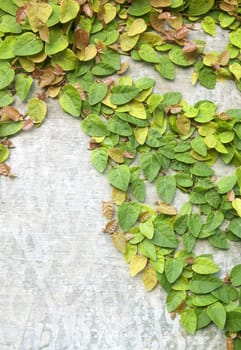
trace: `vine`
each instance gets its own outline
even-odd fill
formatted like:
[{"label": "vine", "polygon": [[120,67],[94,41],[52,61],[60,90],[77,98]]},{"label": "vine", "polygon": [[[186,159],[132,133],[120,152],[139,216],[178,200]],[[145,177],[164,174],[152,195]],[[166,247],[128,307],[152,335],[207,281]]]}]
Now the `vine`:
[{"label": "vine", "polygon": [[[103,212],[108,221],[103,231],[110,233],[113,243],[129,263],[131,277],[141,273],[145,288],[150,291],[159,284],[167,293],[167,310],[173,315],[180,314],[181,324],[190,335],[212,323],[225,332],[228,349],[239,349],[241,345],[241,308],[240,304],[241,264],[235,265],[223,280],[218,275],[220,269],[210,254],[194,255],[195,244],[200,240],[206,240],[215,248],[227,250],[230,241],[239,242],[241,237],[241,108],[219,112],[215,103],[208,100],[197,101],[193,106],[183,100],[180,92],[167,92],[162,95],[152,92],[156,81],[146,76],[134,81],[126,73],[129,65],[121,60],[121,55],[129,55],[133,60],[145,62],[159,72],[161,77],[175,81],[175,66],[188,67],[193,65],[192,82],[212,90],[219,80],[230,79],[241,90],[241,65],[240,61],[241,37],[240,17],[241,7],[239,0],[206,1],[190,0],[114,0],[59,0],[40,1],[20,0],[0,1],[0,175],[14,177],[7,162],[12,144],[8,137],[42,124],[47,114],[47,98],[57,98],[64,111],[76,118],[82,118],[82,130],[90,137],[91,161],[98,172],[105,173],[112,187],[112,201],[103,202]],[[229,31],[229,43],[223,52],[205,52],[205,40],[191,39],[190,34],[199,22],[208,35],[215,36],[217,25]],[[213,165],[220,158],[226,166],[230,164],[236,167],[234,175],[216,179]],[[158,199],[155,208],[145,203],[147,182],[155,186]],[[186,192],[188,200],[177,210],[172,203],[177,191]],[[14,105],[16,96],[27,103],[27,111],[23,116]],[[36,97],[28,98],[34,79],[42,90]],[[116,72],[120,77],[117,83],[111,76]]]}]

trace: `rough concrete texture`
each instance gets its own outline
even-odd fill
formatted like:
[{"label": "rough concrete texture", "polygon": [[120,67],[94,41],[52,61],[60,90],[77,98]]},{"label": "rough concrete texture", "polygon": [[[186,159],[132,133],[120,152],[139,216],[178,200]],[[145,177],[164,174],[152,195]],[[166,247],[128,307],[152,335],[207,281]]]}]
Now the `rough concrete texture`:
[{"label": "rough concrete texture", "polygon": [[[101,233],[105,222],[100,212],[101,201],[110,198],[110,188],[105,177],[97,173],[90,164],[90,154],[87,150],[88,139],[81,130],[79,120],[72,118],[61,111],[56,100],[49,103],[49,116],[41,128],[21,134],[13,139],[16,149],[12,151],[10,161],[13,172],[19,176],[13,180],[1,177],[0,186],[0,316],[0,350],[159,350],[204,350],[225,349],[224,335],[213,326],[201,331],[194,336],[187,335],[180,326],[178,317],[172,321],[165,307],[165,293],[158,288],[150,293],[146,292],[139,278],[130,278],[127,266],[122,256],[114,248],[108,235]],[[167,91],[182,91],[185,98],[191,103],[201,99],[215,100],[221,110],[232,107],[241,107],[240,94],[231,83],[220,83],[215,90],[208,90],[199,86],[194,89],[190,82],[190,70],[179,70],[175,83],[162,80],[152,68],[142,64],[137,63],[131,66],[130,73],[133,77],[150,76],[157,80],[156,92],[163,93]],[[210,248],[208,244],[198,245],[197,252],[214,252],[216,261],[222,266],[222,275],[225,275],[232,265],[239,262],[240,254],[240,244],[236,244],[227,252],[221,252]],[[214,42],[210,40],[209,49],[214,45],[226,47],[221,31]],[[217,168],[220,175],[228,173],[220,163]],[[152,203],[155,199],[150,189],[148,198]]]}]

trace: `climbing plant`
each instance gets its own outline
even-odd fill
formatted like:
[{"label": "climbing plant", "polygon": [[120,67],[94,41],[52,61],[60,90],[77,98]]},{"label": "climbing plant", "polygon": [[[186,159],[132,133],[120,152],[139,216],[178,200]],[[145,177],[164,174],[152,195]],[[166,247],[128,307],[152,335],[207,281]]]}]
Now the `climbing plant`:
[{"label": "climbing plant", "polygon": [[[241,91],[241,0],[132,0],[95,0],[91,1],[81,0],[0,0],[0,175],[14,177],[7,162],[12,145],[11,136],[42,124],[47,114],[47,98],[57,98],[63,110],[75,118],[82,119],[81,128],[90,137],[91,161],[98,172],[105,173],[112,188],[111,200],[103,203],[103,212],[108,221],[104,229],[110,236],[114,244],[123,255],[130,267],[130,275],[134,276],[140,273],[145,287],[149,291],[159,285],[167,292],[166,306],[171,315],[179,314],[182,326],[190,335],[212,323],[225,332],[228,349],[241,349],[241,264],[235,265],[223,280],[220,276],[220,268],[210,254],[195,255],[194,250],[198,240],[205,240],[213,247],[223,250],[229,249],[229,241],[239,242],[241,237],[241,109],[218,110],[214,101],[202,100],[192,105],[184,101],[180,92],[166,92],[161,95],[153,91],[155,80],[147,76],[134,80],[128,75],[128,63],[120,61],[123,55],[128,55],[135,61],[142,61],[157,71],[163,79],[175,81],[176,67],[193,67],[191,79],[193,85],[199,84],[209,89],[213,89],[219,80],[232,80]],[[225,50],[206,52],[204,40],[192,39],[190,33],[197,28],[215,37],[217,25],[229,32],[229,42]],[[219,159],[226,165],[236,166],[235,174],[217,179],[213,165]],[[157,202],[152,206],[145,203],[147,183],[152,183],[156,190]],[[179,191],[187,194],[187,200],[178,211],[172,202]],[[26,113],[22,114],[14,105],[15,97],[26,102]],[[34,97],[29,97],[35,79],[42,90]]]}]

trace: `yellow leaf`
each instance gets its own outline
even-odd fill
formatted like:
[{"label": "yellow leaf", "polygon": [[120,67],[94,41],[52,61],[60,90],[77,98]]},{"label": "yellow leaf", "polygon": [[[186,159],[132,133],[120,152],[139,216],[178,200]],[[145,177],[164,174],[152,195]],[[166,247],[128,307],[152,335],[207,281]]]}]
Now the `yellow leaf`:
[{"label": "yellow leaf", "polygon": [[137,127],[134,129],[134,133],[136,141],[141,145],[143,145],[145,143],[148,133],[148,127],[140,128],[141,127]]},{"label": "yellow leaf", "polygon": [[163,202],[161,203],[159,203],[157,208],[157,212],[160,213],[173,216],[176,215],[177,215],[177,211],[176,208],[173,207]]},{"label": "yellow leaf", "polygon": [[158,282],[157,277],[156,270],[151,266],[147,266],[142,274],[142,280],[144,284],[144,286],[147,291],[152,291],[150,290],[154,289]]},{"label": "yellow leaf", "polygon": [[116,109],[117,107],[117,105],[114,105],[110,100],[110,94],[109,94],[100,102],[103,104],[113,109]]},{"label": "yellow leaf", "polygon": [[51,14],[53,9],[52,6],[47,4],[41,3],[30,2],[28,5],[28,17],[29,23],[33,31],[33,32],[37,32],[42,25],[46,23]]},{"label": "yellow leaf", "polygon": [[236,210],[237,214],[241,217],[241,199],[239,198],[237,198],[233,200],[232,203],[233,208]]},{"label": "yellow leaf", "polygon": [[96,56],[97,52],[96,46],[93,44],[89,44],[91,45],[88,45],[85,49],[78,52],[77,55],[80,61],[88,61],[92,59]]},{"label": "yellow leaf", "polygon": [[34,63],[27,58],[23,57],[20,57],[19,60],[20,63],[23,68],[26,72],[33,72],[35,68],[35,67]]},{"label": "yellow leaf", "polygon": [[140,35],[138,35],[131,37],[128,36],[128,33],[125,33],[120,36],[120,46],[123,51],[129,51],[134,48],[139,39]]},{"label": "yellow leaf", "polygon": [[145,267],[147,263],[147,259],[148,260],[145,256],[136,255],[131,259],[130,264],[130,273],[131,277],[133,277],[143,270]]},{"label": "yellow leaf", "polygon": [[182,134],[183,135],[188,135],[189,131],[190,131],[191,123],[189,119],[183,116],[179,116],[181,117],[177,117],[176,121],[176,125],[178,132]]},{"label": "yellow leaf", "polygon": [[112,234],[111,238],[114,245],[122,254],[125,254],[126,250],[126,241],[125,236],[123,232],[116,232]]},{"label": "yellow leaf", "polygon": [[145,22],[141,17],[140,19],[138,19],[134,20],[130,27],[128,31],[128,35],[131,36],[131,37],[142,33],[146,30],[147,26]]},{"label": "yellow leaf", "polygon": [[126,197],[126,193],[122,191],[115,188],[113,188],[112,191],[112,199],[115,204],[118,205],[122,204],[125,201]]},{"label": "yellow leaf", "polygon": [[240,64],[235,62],[236,63],[231,64],[229,67],[229,69],[238,81],[240,80],[241,76],[241,66]]},{"label": "yellow leaf", "polygon": [[28,56],[29,60],[30,60],[35,63],[39,63],[44,62],[47,57],[47,54],[43,51],[35,55]]},{"label": "yellow leaf", "polygon": [[117,163],[123,163],[124,161],[123,151],[119,150],[121,149],[114,148],[112,148],[108,150],[108,154],[111,159],[112,159]]},{"label": "yellow leaf", "polygon": [[116,7],[112,4],[110,3],[108,3],[104,5],[104,14],[103,18],[106,25],[107,24],[113,20],[116,16],[117,10],[116,12]]},{"label": "yellow leaf", "polygon": [[135,98],[136,101],[143,102],[151,95],[153,88],[152,86],[151,88],[150,88],[146,90],[141,91]]},{"label": "yellow leaf", "polygon": [[145,119],[147,118],[146,111],[144,106],[141,102],[137,101],[132,101],[134,102],[129,103],[130,111],[129,109],[129,114],[139,119]]}]

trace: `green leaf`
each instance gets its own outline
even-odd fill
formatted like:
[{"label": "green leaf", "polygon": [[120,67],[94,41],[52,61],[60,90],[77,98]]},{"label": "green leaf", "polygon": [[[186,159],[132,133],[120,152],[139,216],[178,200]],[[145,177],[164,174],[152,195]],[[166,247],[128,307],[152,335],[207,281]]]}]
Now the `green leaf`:
[{"label": "green leaf", "polygon": [[217,182],[217,185],[218,193],[223,194],[228,192],[232,190],[232,189],[236,183],[237,179],[236,176],[228,176],[224,177]]},{"label": "green leaf", "polygon": [[224,307],[222,303],[218,302],[215,303],[207,307],[207,313],[210,319],[221,329],[223,329],[225,325],[226,321],[226,312]]},{"label": "green leaf", "polygon": [[70,21],[76,17],[79,11],[80,7],[80,6],[76,0],[63,0],[61,3],[60,22],[62,23],[66,23]]},{"label": "green leaf", "polygon": [[177,47],[176,46],[170,50],[169,55],[169,59],[176,65],[185,67],[193,65],[196,59],[196,57],[192,55],[193,56],[188,57],[182,49],[183,48]]},{"label": "green leaf", "polygon": [[0,0],[0,9],[7,13],[8,13],[14,16],[16,15],[16,12],[18,8],[13,2],[13,1]]},{"label": "green leaf", "polygon": [[0,163],[5,161],[9,156],[9,149],[5,146],[1,144],[0,145]]},{"label": "green leaf", "polygon": [[167,260],[165,266],[165,272],[167,280],[172,284],[173,283],[179,278],[183,271],[184,264],[182,259],[174,258],[170,258],[172,259]]},{"label": "green leaf", "polygon": [[156,260],[151,260],[151,263],[157,272],[162,273],[163,273],[165,264],[165,259],[161,252],[159,250],[156,254]]},{"label": "green leaf", "polygon": [[212,36],[215,36],[216,32],[216,27],[214,18],[210,16],[206,16],[202,22],[202,28],[204,31]]},{"label": "green leaf", "polygon": [[229,227],[228,227],[231,232],[236,236],[240,238],[241,238],[241,220],[237,218],[233,218],[235,219],[232,219],[229,225]]},{"label": "green leaf", "polygon": [[214,295],[208,294],[206,295],[193,295],[191,298],[191,304],[198,307],[208,306],[208,305],[212,304],[218,300],[213,296]]},{"label": "green leaf", "polygon": [[64,50],[68,47],[69,43],[65,35],[61,33],[61,32],[60,28],[54,28],[49,30],[49,42],[46,43],[45,48],[45,53],[49,56],[51,56],[60,52]]},{"label": "green leaf", "polygon": [[91,162],[95,169],[101,173],[103,173],[106,168],[106,167],[108,163],[108,154],[106,150],[102,148],[97,148],[91,152]]},{"label": "green leaf", "polygon": [[188,217],[188,226],[189,230],[193,236],[197,238],[201,230],[203,222],[202,224],[202,221],[201,216],[198,214],[193,214]]},{"label": "green leaf", "polygon": [[106,95],[107,93],[107,84],[103,83],[99,83],[95,82],[96,83],[92,84],[89,90],[89,103],[90,105],[94,105],[102,101]]},{"label": "green leaf", "polygon": [[214,276],[210,276],[195,274],[190,282],[190,291],[196,294],[206,294],[211,292],[221,286],[223,282],[218,278]]},{"label": "green leaf", "polygon": [[140,223],[139,228],[140,231],[142,235],[148,238],[148,239],[152,239],[154,234],[154,227],[153,223],[151,219],[149,219],[142,223]]},{"label": "green leaf", "polygon": [[27,97],[31,88],[33,82],[33,78],[23,73],[21,73],[17,75],[15,81],[15,86],[16,92],[19,97],[23,102]]},{"label": "green leaf", "polygon": [[4,137],[16,134],[17,133],[23,128],[24,124],[24,122],[22,121],[15,122],[11,122],[7,121],[8,122],[1,122],[0,125],[0,137]]},{"label": "green leaf", "polygon": [[157,53],[150,45],[146,44],[142,44],[139,50],[138,49],[138,53],[142,60],[146,62],[154,63],[158,63],[160,62],[159,55]]},{"label": "green leaf", "polygon": [[138,201],[143,202],[145,201],[146,194],[146,190],[144,182],[142,179],[135,179],[131,184],[131,192]]},{"label": "green leaf", "polygon": [[28,115],[32,121],[38,125],[39,126],[44,120],[46,116],[47,112],[47,106],[45,102],[44,101],[37,98],[33,98],[29,100],[28,105]]},{"label": "green leaf", "polygon": [[237,310],[234,309],[233,311],[227,312],[227,318],[225,328],[226,331],[231,332],[237,332],[241,331],[241,312],[239,309]]},{"label": "green leaf", "polygon": [[202,15],[206,13],[212,8],[214,4],[214,0],[191,0],[189,6],[189,10],[188,12],[189,16],[194,16],[194,17]]},{"label": "green leaf", "polygon": [[175,78],[175,67],[174,65],[168,57],[169,56],[163,56],[159,58],[159,64],[156,64],[155,67],[162,77],[169,80],[174,80]]},{"label": "green leaf", "polygon": [[64,71],[67,71],[74,70],[78,64],[78,60],[77,56],[73,53],[73,51],[67,48],[67,49],[64,50],[54,55],[51,60],[52,65],[56,66],[57,65],[61,66]]},{"label": "green leaf", "polygon": [[241,286],[241,264],[237,264],[239,265],[234,266],[231,271],[230,274],[230,279],[233,286],[237,287]]},{"label": "green leaf", "polygon": [[185,301],[186,297],[186,292],[184,291],[173,291],[173,290],[168,293],[166,301],[167,309],[169,313],[173,312]]},{"label": "green leaf", "polygon": [[190,170],[191,173],[196,176],[202,177],[213,176],[215,174],[214,170],[207,165],[208,164],[202,163],[195,163],[193,167]]},{"label": "green leaf", "polygon": [[194,310],[190,308],[188,308],[181,313],[181,324],[187,333],[192,334],[192,335],[195,334],[197,327],[197,316]]},{"label": "green leaf", "polygon": [[154,244],[149,241],[151,240],[145,239],[140,243],[139,242],[138,249],[139,253],[140,253],[145,256],[155,261],[157,257],[156,255],[156,251],[155,246]]},{"label": "green leaf", "polygon": [[157,192],[160,198],[165,202],[169,204],[171,203],[175,195],[176,191],[176,181],[174,176],[170,175],[165,175],[167,176],[160,176],[157,178],[156,185]]},{"label": "green leaf", "polygon": [[22,32],[22,28],[21,28],[20,24],[17,23],[16,20],[15,16],[8,15],[6,14],[7,15],[2,15],[0,18],[0,31],[4,33],[14,33],[18,34]]},{"label": "green leaf", "polygon": [[119,167],[113,168],[108,171],[107,176],[109,181],[111,185],[118,189],[122,191],[127,191],[130,179],[130,171],[128,166],[126,165],[120,165]]},{"label": "green leaf", "polygon": [[137,96],[140,91],[139,89],[133,86],[125,85],[118,85],[114,87],[113,87],[111,91],[111,95],[110,99],[112,103],[118,105],[122,105],[127,103]]},{"label": "green leaf", "polygon": [[[123,203],[119,206],[118,211],[118,221],[120,226],[124,231],[128,231],[136,222],[140,214],[141,210],[141,208],[139,204],[134,202],[129,202],[131,203]],[[129,168],[124,165],[123,165],[119,167],[124,167]]]},{"label": "green leaf", "polygon": [[151,182],[155,179],[159,172],[161,167],[158,156],[154,153],[142,153],[140,156],[140,165],[143,172],[146,178]]},{"label": "green leaf", "polygon": [[216,75],[212,69],[208,67],[203,67],[199,72],[198,78],[201,85],[209,89],[211,89],[215,88],[216,84]]},{"label": "green leaf", "polygon": [[18,36],[14,49],[14,54],[17,56],[27,56],[36,54],[43,50],[43,43],[39,37],[31,32],[26,32]]},{"label": "green leaf", "polygon": [[159,222],[159,224],[155,226],[154,235],[152,242],[156,245],[163,248],[177,248],[178,244],[178,241],[172,228],[167,224],[164,223],[160,224]]},{"label": "green leaf", "polygon": [[223,303],[228,304],[238,299],[238,291],[233,287],[229,285],[225,284],[224,283],[221,287],[213,291],[212,290],[212,295]]},{"label": "green leaf", "polygon": [[193,271],[194,271],[199,274],[206,275],[212,274],[217,272],[219,271],[219,267],[210,259],[205,257],[197,257],[195,260],[194,264],[192,266]]},{"label": "green leaf", "polygon": [[[69,114],[75,117],[79,117],[80,115],[81,110],[82,102],[80,95],[78,91],[75,87],[70,84],[66,84],[61,91],[59,98],[59,102],[63,110]],[[103,136],[101,135],[90,135],[93,136]]]},{"label": "green leaf", "polygon": [[152,7],[150,5],[149,0],[136,0],[132,1],[131,5],[128,9],[128,14],[139,17],[151,11]]},{"label": "green leaf", "polygon": [[0,90],[1,90],[10,85],[10,84],[14,79],[15,73],[11,66],[8,62],[0,62]]},{"label": "green leaf", "polygon": [[13,36],[11,35],[7,37],[0,43],[0,60],[10,59],[15,57],[14,48],[17,40],[17,36]]},{"label": "green leaf", "polygon": [[235,46],[239,48],[241,48],[241,29],[239,28],[235,31],[231,32],[229,36],[230,40],[231,43]]},{"label": "green leaf", "polygon": [[1,90],[0,93],[0,107],[3,107],[13,103],[14,102],[14,98],[11,93],[7,90]]}]

